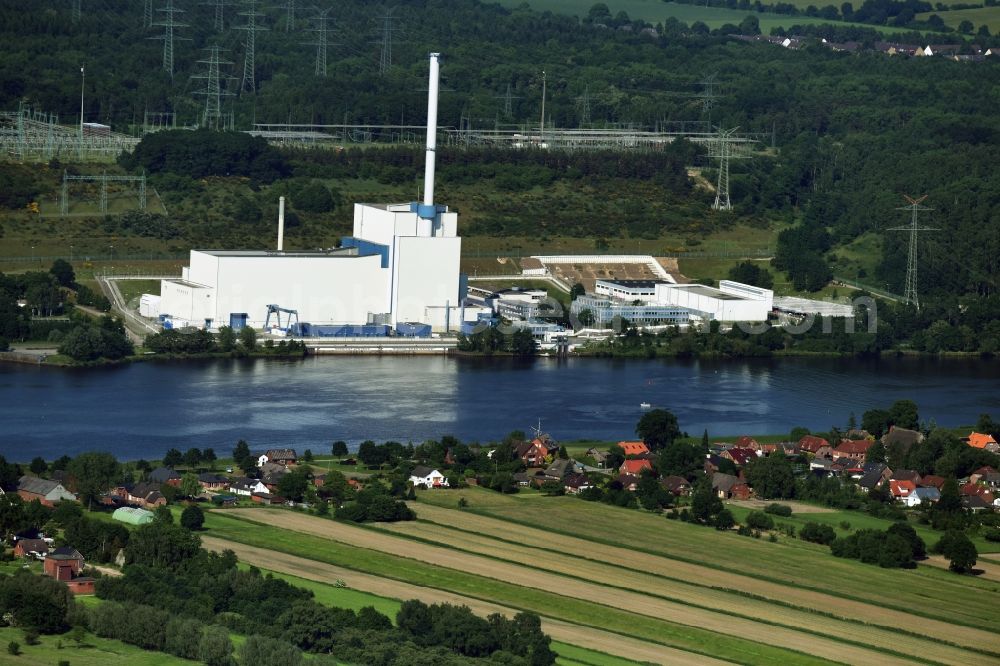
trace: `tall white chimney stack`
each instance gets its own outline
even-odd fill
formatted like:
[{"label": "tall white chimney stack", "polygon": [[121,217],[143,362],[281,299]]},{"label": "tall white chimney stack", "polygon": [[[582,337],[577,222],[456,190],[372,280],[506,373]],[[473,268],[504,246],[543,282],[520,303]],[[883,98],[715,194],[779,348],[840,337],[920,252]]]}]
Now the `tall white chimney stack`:
[{"label": "tall white chimney stack", "polygon": [[423,202],[424,206],[432,206],[434,202],[435,161],[439,83],[439,53],[430,53],[429,57],[430,61],[428,100],[424,192]]},{"label": "tall white chimney stack", "polygon": [[284,215],[285,199],[282,195],[279,199],[278,231],[277,244],[277,251],[282,253],[283,249],[284,221]]}]

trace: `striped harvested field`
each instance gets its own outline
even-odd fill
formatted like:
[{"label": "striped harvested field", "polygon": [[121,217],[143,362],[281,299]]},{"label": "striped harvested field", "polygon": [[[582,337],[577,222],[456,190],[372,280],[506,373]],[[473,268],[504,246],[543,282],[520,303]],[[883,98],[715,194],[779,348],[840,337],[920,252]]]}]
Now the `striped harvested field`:
[{"label": "striped harvested field", "polygon": [[[967,576],[958,576],[931,566],[906,571],[886,569],[832,557],[828,548],[793,539],[784,539],[777,545],[761,540],[725,535],[644,512],[581,501],[570,497],[545,498],[544,510],[532,502],[530,512],[517,496],[505,496],[502,501],[489,496],[498,494],[490,491],[471,489],[462,492],[469,502],[469,508],[463,511],[498,519],[517,530],[534,527],[549,535],[576,536],[588,543],[595,542],[705,566],[716,571],[735,573],[793,588],[804,588],[925,617],[951,624],[979,628],[994,633],[1000,631],[1000,586],[995,582]],[[430,516],[428,502],[446,501],[445,495],[429,492],[419,495],[418,511]],[[1000,640],[987,643],[990,652],[1000,652]],[[454,506],[456,493],[449,493],[449,508]]]},{"label": "striped harvested field", "polygon": [[[227,513],[277,528],[304,533],[366,549],[391,554],[437,566],[541,590],[679,624],[685,624],[721,634],[735,635],[791,650],[834,661],[858,663],[903,664],[915,660],[958,665],[984,658],[982,654],[936,641],[868,625],[835,619],[741,595],[634,571],[628,562],[615,566],[535,549],[533,558],[513,549],[524,548],[493,539],[493,546],[479,538],[477,545],[459,535],[443,542],[479,550],[468,552],[421,541],[380,530],[367,529],[301,514],[264,509],[238,509]],[[453,522],[461,522],[466,514],[453,511]],[[990,634],[979,632],[984,641],[994,640]]]}]

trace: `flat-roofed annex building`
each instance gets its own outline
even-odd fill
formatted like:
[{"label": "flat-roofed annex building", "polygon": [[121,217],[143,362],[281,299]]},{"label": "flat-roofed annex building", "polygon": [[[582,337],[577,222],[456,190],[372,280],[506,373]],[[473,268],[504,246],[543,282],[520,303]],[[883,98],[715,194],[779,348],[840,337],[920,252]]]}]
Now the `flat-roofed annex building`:
[{"label": "flat-roofed annex building", "polygon": [[662,305],[670,305],[686,308],[704,319],[726,322],[743,322],[766,321],[773,306],[773,291],[733,281],[725,280],[719,282],[719,289],[699,284],[677,284],[661,283],[656,285],[656,302]]}]

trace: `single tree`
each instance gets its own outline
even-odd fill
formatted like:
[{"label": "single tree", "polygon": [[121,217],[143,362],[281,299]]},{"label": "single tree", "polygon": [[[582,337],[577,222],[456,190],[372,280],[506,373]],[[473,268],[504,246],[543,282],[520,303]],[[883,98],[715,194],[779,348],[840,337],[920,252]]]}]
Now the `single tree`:
[{"label": "single tree", "polygon": [[181,514],[180,525],[185,528],[194,531],[201,530],[204,524],[205,519],[203,510],[198,506],[192,505],[185,508]]},{"label": "single tree", "polygon": [[164,467],[173,468],[184,463],[184,455],[176,448],[170,448],[163,457],[162,463]]},{"label": "single tree", "polygon": [[64,259],[56,259],[50,268],[49,272],[55,279],[60,286],[68,288],[72,288],[75,284],[75,274],[72,265]]},{"label": "single tree", "polygon": [[33,474],[40,475],[47,471],[48,466],[44,459],[40,457],[36,457],[32,459],[29,468]]},{"label": "single tree", "polygon": [[190,472],[184,475],[181,480],[180,491],[182,495],[189,498],[198,496],[203,491],[196,473]]},{"label": "single tree", "polygon": [[340,440],[333,442],[331,449],[331,453],[334,457],[343,458],[349,455],[348,448],[346,442]]},{"label": "single tree", "polygon": [[184,456],[184,464],[192,468],[196,467],[202,462],[202,452],[197,448],[192,447],[188,449]]},{"label": "single tree", "polygon": [[236,331],[229,326],[221,326],[217,336],[217,344],[220,351],[225,352],[230,352],[235,348],[237,337]]},{"label": "single tree", "polygon": [[671,412],[661,409],[655,409],[645,413],[638,422],[635,430],[637,435],[644,441],[651,451],[656,451],[672,444],[680,434],[677,418]]},{"label": "single tree", "polygon": [[253,351],[256,347],[257,337],[256,330],[249,326],[246,326],[239,330],[239,344],[247,351]]},{"label": "single tree", "polygon": [[93,501],[99,499],[101,495],[115,484],[121,476],[121,468],[118,462],[111,454],[104,452],[88,452],[76,456],[69,465],[67,472],[81,502],[92,508]]}]

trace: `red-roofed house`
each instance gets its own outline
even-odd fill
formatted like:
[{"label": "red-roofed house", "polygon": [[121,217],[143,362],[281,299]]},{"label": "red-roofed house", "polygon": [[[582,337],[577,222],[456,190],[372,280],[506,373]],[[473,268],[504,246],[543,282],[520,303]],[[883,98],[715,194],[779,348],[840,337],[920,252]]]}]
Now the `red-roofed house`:
[{"label": "red-roofed house", "polygon": [[631,492],[635,492],[638,485],[638,477],[630,474],[621,474],[615,480],[622,485],[623,489]]},{"label": "red-roofed house", "polygon": [[834,461],[845,457],[856,461],[864,462],[868,449],[872,446],[874,442],[870,440],[843,440],[838,447],[835,448],[832,453]]},{"label": "red-roofed house", "polygon": [[549,462],[545,459],[558,453],[558,445],[550,439],[535,438],[530,442],[521,442],[515,448],[516,455],[529,467],[541,466]]},{"label": "red-roofed house", "polygon": [[970,482],[985,484],[994,487],[1000,486],[1000,473],[990,466],[984,466],[973,471],[969,478]]},{"label": "red-roofed house", "polygon": [[905,500],[916,488],[915,484],[911,481],[903,480],[890,480],[890,489],[894,498]]},{"label": "red-roofed house", "polygon": [[738,466],[744,466],[757,459],[757,454],[756,450],[747,448],[734,447],[721,453],[720,457],[728,459]]},{"label": "red-roofed house", "polygon": [[1000,446],[991,434],[973,432],[965,439],[970,447],[981,449],[994,453],[1000,452]]},{"label": "red-roofed house", "polygon": [[967,497],[977,497],[979,498],[988,505],[992,505],[995,499],[993,494],[988,487],[977,483],[970,483],[963,484],[960,488],[960,494]]},{"label": "red-roofed house", "polygon": [[738,438],[735,442],[735,447],[751,449],[757,451],[762,451],[762,445],[753,438],[745,435]]},{"label": "red-roofed house", "polygon": [[632,475],[637,476],[644,470],[652,470],[652,465],[650,461],[646,459],[633,459],[624,461],[624,462],[619,469],[621,475]]},{"label": "red-roofed house", "polygon": [[626,456],[636,456],[650,453],[648,446],[642,441],[622,441],[617,444],[623,451]]},{"label": "red-roofed house", "polygon": [[799,450],[803,452],[815,455],[820,455],[820,450],[824,448],[824,447],[829,448],[829,443],[826,439],[813,435],[805,435],[799,440],[798,445]]},{"label": "red-roofed house", "polygon": [[919,485],[923,487],[933,487],[939,490],[942,489],[946,479],[944,477],[927,474],[929,475],[924,475],[920,478]]}]

